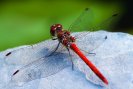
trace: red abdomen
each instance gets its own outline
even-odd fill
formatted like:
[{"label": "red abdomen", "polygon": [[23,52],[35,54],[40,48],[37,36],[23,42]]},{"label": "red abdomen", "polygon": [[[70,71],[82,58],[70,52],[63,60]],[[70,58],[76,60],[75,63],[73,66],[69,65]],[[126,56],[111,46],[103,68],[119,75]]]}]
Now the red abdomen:
[{"label": "red abdomen", "polygon": [[106,84],[108,85],[108,81],[107,80],[102,74],[90,60],[82,53],[76,45],[77,44],[72,43],[70,46],[71,49],[84,61],[96,75]]}]

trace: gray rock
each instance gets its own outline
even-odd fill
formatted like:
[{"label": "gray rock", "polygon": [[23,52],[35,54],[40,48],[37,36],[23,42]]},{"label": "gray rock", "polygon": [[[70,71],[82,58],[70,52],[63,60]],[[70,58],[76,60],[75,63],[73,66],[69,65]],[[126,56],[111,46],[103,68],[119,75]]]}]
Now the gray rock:
[{"label": "gray rock", "polygon": [[[58,43],[58,41],[49,40],[33,45],[28,45],[10,49],[8,49],[0,53],[0,77],[0,89],[133,89],[133,74],[132,70],[133,66],[133,47],[132,49],[133,41],[133,36],[125,33],[114,33],[102,31],[98,31],[93,33],[88,34],[88,32],[81,32],[71,34],[73,35],[78,38],[77,39],[76,43],[87,57],[91,60],[104,75],[108,80],[109,81],[109,85],[108,86],[104,85],[102,81],[91,71],[88,67],[76,54],[71,51],[71,53],[74,65],[75,65],[74,70],[72,70],[72,68],[70,60],[68,53],[65,48],[61,46],[55,54],[49,57],[46,57],[56,46]],[[19,72],[14,75],[12,74],[19,69]],[[96,55],[90,54],[86,52],[96,53]],[[105,40],[106,35],[107,39]]]}]

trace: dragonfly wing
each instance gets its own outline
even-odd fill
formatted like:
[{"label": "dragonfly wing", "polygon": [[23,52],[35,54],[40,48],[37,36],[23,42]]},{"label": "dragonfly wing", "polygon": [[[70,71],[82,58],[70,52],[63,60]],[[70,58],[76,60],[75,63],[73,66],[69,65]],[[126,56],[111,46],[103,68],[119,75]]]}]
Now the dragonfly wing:
[{"label": "dragonfly wing", "polygon": [[48,77],[49,76],[57,73],[63,69],[69,66],[69,65],[68,61],[64,58],[65,56],[65,54],[61,53],[59,53],[59,55],[49,57],[45,58],[42,58],[31,63],[18,70],[15,72],[14,73],[12,77],[11,82],[12,82],[18,85],[26,83],[36,79]]},{"label": "dragonfly wing", "polygon": [[112,23],[115,23],[119,18],[118,19],[118,14],[114,14],[108,18],[96,24],[94,24],[95,22],[94,23],[95,20],[93,19],[96,19],[93,14],[91,10],[88,8],[86,8],[83,12],[77,19],[78,20],[74,20],[76,21],[70,26],[69,30],[73,32],[74,30],[74,32],[77,31],[88,31],[88,33],[86,34],[75,35],[75,38],[80,38],[88,34],[89,34],[89,32],[101,30],[105,29],[106,30],[112,29],[113,28],[112,24],[113,25]]},{"label": "dragonfly wing", "polygon": [[12,53],[11,54],[5,57],[5,61],[7,64],[16,65],[26,65],[42,57],[46,54],[47,54],[49,49],[46,47],[44,46],[43,48],[40,44],[38,45],[28,46],[14,50],[8,52]]},{"label": "dragonfly wing", "polygon": [[117,21],[120,17],[119,18],[118,14],[113,14],[113,15],[102,21],[103,22],[98,23],[98,25],[94,26],[93,29],[100,30],[104,30],[102,29],[108,30],[113,28],[113,26],[112,25],[117,22]]},{"label": "dragonfly wing", "polygon": [[92,28],[93,22],[92,23],[93,19],[93,16],[92,11],[88,8],[86,8],[81,14],[74,22],[73,24],[72,22],[72,24],[69,28],[68,30],[72,32],[77,31],[83,31],[87,30],[91,31],[94,30],[89,28]]},{"label": "dragonfly wing", "polygon": [[[26,46],[19,48],[15,49],[17,48],[7,51],[5,54],[5,58],[4,56],[5,61],[7,64],[16,65],[21,65],[23,66],[28,64],[36,60],[38,60],[38,59],[43,57],[49,54],[57,47],[58,41],[57,39],[57,41],[53,40],[55,41],[51,40],[46,40],[48,41],[41,42],[37,44],[31,46],[31,45]],[[59,52],[61,50],[62,46],[63,45],[60,45],[58,50],[57,51]],[[52,45],[49,45],[50,44]]]},{"label": "dragonfly wing", "polygon": [[86,51],[87,52],[91,52],[96,49],[100,46],[106,41],[107,37],[108,36],[102,33],[105,31],[101,31],[97,32],[90,32],[92,33],[86,32],[80,32],[74,35],[83,34],[84,37],[80,37],[82,38],[76,40],[76,43],[80,49]]},{"label": "dragonfly wing", "polygon": [[[118,18],[118,14],[113,14],[112,16],[105,20],[101,22],[99,22],[101,23],[95,26],[87,25],[89,26],[87,30],[88,30],[88,32],[86,31],[87,32],[82,32],[75,34],[74,35],[74,36],[77,40],[77,44],[82,44],[78,47],[83,46],[87,46],[88,47],[88,51],[92,51],[99,47],[103,42],[104,44],[104,42],[107,38],[107,36],[106,35],[102,35],[103,33],[102,32],[104,31],[99,32],[102,33],[97,35],[95,32],[94,33],[92,32],[91,34],[91,31],[97,31],[98,30],[105,29],[109,29],[111,26],[113,21],[116,21]],[[86,16],[86,20],[87,19],[86,15],[87,16],[86,14],[84,17],[83,15],[84,19]],[[91,20],[90,23],[88,20],[88,24],[90,24]],[[84,47],[81,47],[82,50]],[[86,47],[85,50],[86,52]],[[85,13],[87,14],[87,12]],[[87,27],[86,25],[85,27]],[[87,24],[87,21],[86,22]]]}]

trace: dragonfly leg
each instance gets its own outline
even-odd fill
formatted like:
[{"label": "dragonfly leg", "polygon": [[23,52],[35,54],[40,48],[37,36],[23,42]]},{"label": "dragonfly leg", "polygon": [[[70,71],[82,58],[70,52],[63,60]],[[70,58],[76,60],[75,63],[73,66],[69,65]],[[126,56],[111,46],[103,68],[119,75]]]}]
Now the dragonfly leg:
[{"label": "dragonfly leg", "polygon": [[59,42],[57,46],[50,54],[46,55],[46,57],[48,57],[54,54],[57,50],[59,48],[60,42]]},{"label": "dragonfly leg", "polygon": [[67,49],[69,53],[70,60],[72,64],[72,70],[74,70],[74,63],[73,63],[71,54],[69,48],[67,48]]}]

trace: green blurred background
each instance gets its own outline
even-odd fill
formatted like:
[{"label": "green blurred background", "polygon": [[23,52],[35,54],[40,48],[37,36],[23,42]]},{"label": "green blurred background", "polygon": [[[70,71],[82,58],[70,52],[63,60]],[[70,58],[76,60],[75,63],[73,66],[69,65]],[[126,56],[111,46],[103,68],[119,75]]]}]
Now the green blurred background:
[{"label": "green blurred background", "polygon": [[67,29],[76,18],[81,14],[84,9],[84,8],[89,7],[93,12],[93,13],[97,18],[98,19],[94,19],[96,23],[101,21],[104,20],[110,16],[115,13],[120,13],[120,17],[118,21],[113,25],[113,29],[109,30],[112,31],[119,31],[132,33],[131,28],[132,30],[132,19],[131,21],[132,16],[130,10],[130,5],[132,6],[130,2],[126,1],[122,2],[123,1],[111,0],[113,1],[89,0],[40,0],[1,0],[0,3],[0,51],[4,50],[8,48],[14,47],[22,45],[27,45],[36,43],[47,39],[50,38],[49,30],[51,25],[55,23],[60,23]]}]

